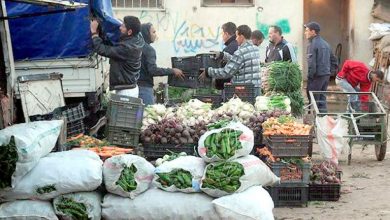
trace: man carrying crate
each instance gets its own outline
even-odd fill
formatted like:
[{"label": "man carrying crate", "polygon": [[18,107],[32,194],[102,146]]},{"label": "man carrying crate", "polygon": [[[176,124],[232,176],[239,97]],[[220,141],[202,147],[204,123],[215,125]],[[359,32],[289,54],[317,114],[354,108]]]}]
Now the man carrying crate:
[{"label": "man carrying crate", "polygon": [[261,84],[260,67],[260,53],[258,47],[252,44],[250,40],[252,32],[248,25],[242,25],[237,28],[236,35],[236,39],[238,43],[239,47],[237,51],[235,51],[233,55],[225,52],[218,53],[217,57],[227,61],[227,64],[222,68],[213,68],[209,67],[204,70],[198,78],[203,81],[206,77],[218,79],[225,79],[233,76],[233,83],[250,83],[254,84],[255,88],[255,95],[258,96],[260,95]]},{"label": "man carrying crate", "polygon": [[[378,70],[376,71],[370,71],[368,67],[363,63],[358,61],[346,60],[341,70],[336,77],[336,84],[345,92],[370,92],[371,84],[374,82],[382,81],[384,77],[384,73]],[[359,109],[358,95],[349,95],[349,102],[354,111],[358,111]],[[360,95],[360,102],[363,103],[370,101],[368,95]],[[362,110],[368,110],[366,107]]]}]

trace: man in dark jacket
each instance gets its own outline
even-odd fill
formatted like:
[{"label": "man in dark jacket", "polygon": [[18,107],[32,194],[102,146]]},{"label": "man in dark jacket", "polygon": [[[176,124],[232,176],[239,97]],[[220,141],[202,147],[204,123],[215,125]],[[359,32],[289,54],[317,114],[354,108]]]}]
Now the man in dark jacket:
[{"label": "man in dark jacket", "polygon": [[269,38],[270,44],[267,46],[266,51],[266,57],[265,62],[268,63],[275,61],[284,61],[297,62],[297,59],[292,44],[288,43],[283,37],[281,28],[277,26],[271,26],[269,29]]},{"label": "man in dark jacket", "polygon": [[141,72],[140,77],[138,81],[139,89],[139,96],[143,101],[145,105],[150,105],[154,104],[154,99],[153,88],[154,84],[153,79],[154,76],[166,76],[174,74],[177,77],[183,79],[184,75],[180,69],[174,68],[161,68],[157,67],[156,62],[156,52],[154,48],[150,44],[154,42],[157,38],[156,30],[151,23],[141,24],[141,32],[145,42],[145,44],[142,49],[142,59]]},{"label": "man in dark jacket", "polygon": [[[223,52],[229,53],[231,55],[235,54],[234,53],[238,48],[238,44],[236,38],[236,32],[237,28],[235,24],[231,22],[228,22],[222,25],[222,37],[225,47],[222,51]],[[232,78],[227,78],[229,79],[216,79],[215,81],[215,85],[216,89],[221,90],[224,88],[224,83],[230,82]],[[221,63],[222,67],[226,65],[226,61],[221,60]]]},{"label": "man in dark jacket", "polygon": [[141,58],[142,48],[144,44],[144,41],[140,33],[140,22],[138,18],[133,16],[126,16],[123,23],[120,27],[121,34],[119,43],[113,46],[105,44],[99,36],[98,29],[98,22],[95,20],[92,21],[90,26],[93,43],[94,48],[97,54],[110,58],[110,70],[109,74],[110,90],[115,92],[116,94],[135,97],[138,97],[138,91],[137,80],[138,80],[141,67]]},{"label": "man in dark jacket", "polygon": [[[320,31],[320,25],[315,22],[311,22],[305,25],[305,37],[309,40],[309,44],[307,48],[308,73],[307,88],[307,95],[310,103],[311,102],[309,94],[309,91],[327,91],[330,75],[337,67],[337,59],[333,54],[331,48],[327,42],[319,35]],[[327,112],[326,96],[321,94],[316,94],[314,97],[316,101],[318,109],[322,112]]]}]

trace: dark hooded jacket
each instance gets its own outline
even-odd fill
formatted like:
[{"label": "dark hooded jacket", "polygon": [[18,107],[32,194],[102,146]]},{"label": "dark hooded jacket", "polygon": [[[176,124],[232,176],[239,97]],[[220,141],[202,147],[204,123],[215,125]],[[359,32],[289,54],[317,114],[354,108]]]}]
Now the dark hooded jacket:
[{"label": "dark hooded jacket", "polygon": [[140,74],[141,64],[141,58],[142,48],[145,44],[143,39],[140,33],[134,36],[122,36],[119,43],[114,46],[106,45],[100,37],[94,37],[93,42],[94,48],[97,54],[110,58],[110,74],[109,78],[110,86],[110,90],[117,90],[130,89],[135,87]]},{"label": "dark hooded jacket", "polygon": [[156,76],[165,76],[169,75],[174,74],[173,69],[169,68],[161,68],[157,67],[156,60],[156,52],[154,48],[149,44],[153,43],[151,42],[150,29],[152,26],[151,22],[146,24],[142,24],[141,27],[141,32],[144,39],[145,43],[142,49],[142,61],[140,77],[138,81],[138,85],[140,86],[147,87],[152,87],[154,86],[153,77]]}]

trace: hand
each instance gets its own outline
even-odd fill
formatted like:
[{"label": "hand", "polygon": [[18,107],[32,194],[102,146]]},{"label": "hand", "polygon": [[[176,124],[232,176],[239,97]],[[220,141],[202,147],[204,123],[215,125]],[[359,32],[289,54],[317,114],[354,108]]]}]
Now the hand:
[{"label": "hand", "polygon": [[184,80],[185,75],[183,74],[182,70],[175,68],[173,68],[173,70],[175,77],[180,78],[178,79]]},{"label": "hand", "polygon": [[98,33],[98,26],[99,24],[97,20],[92,20],[90,24],[90,29],[91,33]]},{"label": "hand", "polygon": [[207,79],[206,72],[204,69],[201,74],[200,74],[198,78],[200,82],[201,80],[201,82],[205,81],[206,77]]},{"label": "hand", "polygon": [[221,55],[222,52],[218,51],[210,51],[211,54],[214,54],[215,58],[214,56],[214,59],[218,59]]}]

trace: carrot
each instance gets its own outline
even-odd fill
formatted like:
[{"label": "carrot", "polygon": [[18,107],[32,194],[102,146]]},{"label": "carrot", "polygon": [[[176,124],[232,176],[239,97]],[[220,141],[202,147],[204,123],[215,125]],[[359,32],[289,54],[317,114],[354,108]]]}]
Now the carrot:
[{"label": "carrot", "polygon": [[105,151],[108,150],[114,150],[117,148],[115,147],[108,146],[104,146],[100,148]]},{"label": "carrot", "polygon": [[98,155],[101,157],[111,157],[114,155],[112,153],[108,152],[100,152]]}]

